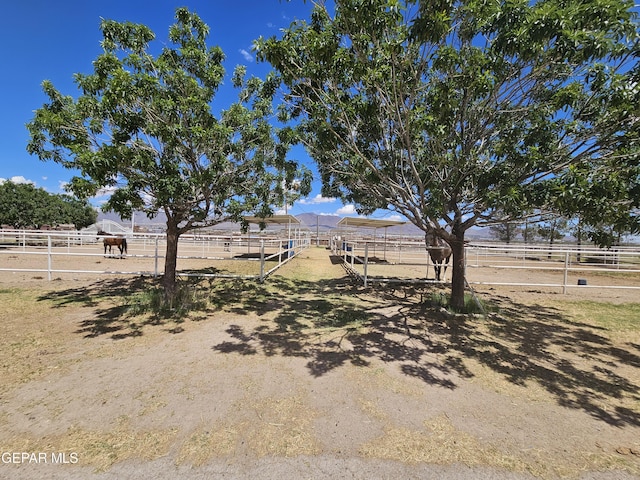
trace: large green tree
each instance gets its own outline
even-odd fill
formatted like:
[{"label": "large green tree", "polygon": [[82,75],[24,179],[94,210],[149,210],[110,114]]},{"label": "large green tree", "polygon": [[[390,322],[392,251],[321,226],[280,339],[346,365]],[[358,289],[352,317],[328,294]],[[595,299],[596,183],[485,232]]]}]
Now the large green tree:
[{"label": "large green tree", "polygon": [[[154,33],[144,25],[102,20],[103,51],[93,63],[93,74],[75,74],[75,80],[81,93],[76,99],[59,93],[50,82],[44,82],[43,87],[50,100],[35,115],[28,127],[32,136],[27,151],[80,172],[70,183],[70,190],[82,197],[92,196],[104,188],[114,191],[104,207],[129,217],[133,210],[140,210],[152,217],[162,210],[166,215],[166,251],[163,283],[166,297],[171,299],[176,291],[176,263],[179,236],[191,230],[230,220],[240,220],[243,213],[270,216],[272,206],[282,204],[283,191],[300,179],[296,162],[287,159],[290,137],[289,130],[276,130],[272,125],[272,103],[277,84],[273,79],[246,78],[245,70],[239,67],[234,71],[232,82],[239,90],[239,100],[217,116],[212,113],[211,104],[225,75],[221,48],[207,46],[208,28],[198,16],[185,8],[176,9],[176,23],[170,27],[168,40],[157,56],[152,55]],[[302,190],[309,189],[309,176],[302,173]]]},{"label": "large green tree", "polygon": [[[501,221],[516,220],[532,209],[545,213],[559,207],[588,209],[585,201],[579,206],[558,200],[568,189],[565,177],[574,174],[576,189],[590,190],[599,177],[610,178],[609,171],[638,167],[638,107],[640,100],[637,22],[630,0],[335,0],[335,9],[317,1],[309,21],[296,21],[280,36],[257,41],[258,56],[275,66],[288,90],[280,118],[295,121],[300,138],[318,164],[323,181],[323,194],[352,201],[363,214],[387,207],[400,213],[425,232],[433,231],[451,245],[453,251],[452,308],[464,307],[464,234],[473,225],[491,225],[499,214]],[[627,220],[634,205],[620,193],[617,208]],[[619,188],[628,192],[630,175],[620,175]],[[600,192],[603,213],[610,192]]]},{"label": "large green tree", "polygon": [[39,228],[45,225],[73,224],[77,230],[95,223],[97,216],[95,209],[86,201],[80,200],[67,195],[52,194],[29,183],[14,183],[10,181],[0,182],[0,224],[6,224],[18,229],[27,228]]}]

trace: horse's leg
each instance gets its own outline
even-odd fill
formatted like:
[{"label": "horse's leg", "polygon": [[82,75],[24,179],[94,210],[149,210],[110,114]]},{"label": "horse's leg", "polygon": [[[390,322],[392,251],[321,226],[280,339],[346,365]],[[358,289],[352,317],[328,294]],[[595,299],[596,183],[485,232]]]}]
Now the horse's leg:
[{"label": "horse's leg", "polygon": [[440,262],[434,262],[434,266],[436,281],[440,281],[441,270],[441,266]]},{"label": "horse's leg", "polygon": [[450,256],[446,258],[444,262],[444,271],[443,273],[444,279],[446,282],[446,271],[450,260]]}]

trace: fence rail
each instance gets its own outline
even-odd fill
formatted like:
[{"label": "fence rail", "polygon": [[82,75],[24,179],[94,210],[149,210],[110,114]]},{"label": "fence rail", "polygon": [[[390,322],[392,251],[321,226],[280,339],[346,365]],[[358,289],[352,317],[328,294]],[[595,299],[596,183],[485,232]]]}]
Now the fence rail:
[{"label": "fence rail", "polygon": [[[539,245],[526,245],[472,244],[465,247],[465,276],[470,285],[501,285],[561,288],[564,294],[571,287],[597,288],[640,289],[640,249],[632,247],[618,247],[606,250],[592,247],[564,246],[551,248]],[[423,243],[386,244],[383,248],[379,242],[353,241],[341,241],[332,245],[334,253],[340,256],[347,271],[366,285],[378,282],[420,282],[431,283],[437,282],[429,277],[430,269],[433,265]]]},{"label": "fence rail", "polygon": [[[110,251],[103,251],[103,238],[91,233],[73,231],[66,232],[12,230],[0,230],[0,272],[34,272],[46,273],[49,281],[57,274],[138,275],[159,276],[167,241],[163,234],[146,234],[130,233],[124,236],[127,240],[128,252],[122,255],[116,246]],[[249,278],[264,281],[267,277],[310,245],[310,240],[308,236],[285,239],[264,235],[199,235],[181,235],[178,248],[179,276],[184,276]],[[117,268],[90,268],[95,265],[102,265],[117,259],[127,259],[127,263],[118,263]],[[225,270],[215,269],[222,264]],[[108,266],[116,266],[114,262]]]}]

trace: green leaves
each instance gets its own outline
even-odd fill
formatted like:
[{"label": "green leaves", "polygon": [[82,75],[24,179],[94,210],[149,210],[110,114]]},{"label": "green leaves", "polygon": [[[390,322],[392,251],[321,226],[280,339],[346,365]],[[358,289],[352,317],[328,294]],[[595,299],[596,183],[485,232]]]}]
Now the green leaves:
[{"label": "green leaves", "polygon": [[152,31],[146,26],[129,22],[120,23],[116,21],[103,19],[100,24],[100,28],[103,33],[103,40],[101,44],[105,52],[114,52],[120,49],[125,51],[129,50],[137,54],[141,53],[146,50],[149,44],[155,37]]},{"label": "green leaves", "polygon": [[[491,223],[493,211],[515,219],[531,209],[576,211],[561,199],[564,194],[575,200],[596,195],[630,212],[632,202],[622,202],[624,189],[635,191],[635,166],[610,161],[623,153],[638,161],[638,114],[637,19],[628,0],[544,0],[540,1],[444,0],[390,2],[383,0],[338,0],[333,15],[322,4],[315,7],[309,23],[297,21],[278,38],[257,41],[259,57],[272,63],[288,89],[286,106],[280,109],[280,119],[297,121],[296,132],[317,162],[324,184],[323,192],[356,204],[361,212],[381,207],[396,209],[424,230],[442,222],[459,232],[475,224]],[[591,172],[570,194],[556,190],[574,165]],[[602,192],[595,187],[606,168],[625,171],[621,181]]]},{"label": "green leaves", "polygon": [[0,182],[0,224],[9,225],[15,228],[39,228],[45,225],[74,224],[77,229],[81,229],[95,222],[97,217],[95,210],[85,201],[78,200],[66,195],[53,195],[30,184],[15,184],[10,181]]},{"label": "green leaves", "polygon": [[27,150],[45,160],[52,160],[81,172],[69,186],[77,194],[87,198],[106,186],[115,192],[104,206],[126,216],[135,209],[143,209],[151,216],[161,209],[165,211],[172,225],[180,225],[178,233],[239,216],[259,207],[265,212],[283,199],[274,193],[282,178],[291,183],[298,172],[296,163],[285,159],[292,139],[290,135],[279,136],[270,121],[273,114],[273,99],[279,82],[272,77],[266,79],[246,78],[244,69],[237,69],[232,79],[239,92],[239,100],[218,117],[211,112],[211,102],[226,73],[223,67],[224,54],[219,47],[207,45],[209,28],[197,15],[183,7],[176,10],[176,23],[169,28],[169,39],[156,57],[149,52],[155,34],[144,25],[103,20],[101,24],[104,51],[93,63],[93,73],[74,75],[81,95],[76,99],[60,94],[49,81],[42,86],[50,101],[39,109],[28,126],[31,136]]}]

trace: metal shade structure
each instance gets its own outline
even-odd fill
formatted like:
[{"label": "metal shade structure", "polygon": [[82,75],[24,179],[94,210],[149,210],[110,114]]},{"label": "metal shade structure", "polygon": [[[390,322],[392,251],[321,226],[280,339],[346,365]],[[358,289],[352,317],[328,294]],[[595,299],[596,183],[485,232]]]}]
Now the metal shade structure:
[{"label": "metal shade structure", "polygon": [[[406,221],[379,219],[374,219],[359,217],[343,217],[337,224],[337,228],[346,228],[350,227],[359,228],[373,228],[375,237],[375,230],[379,228],[384,228],[384,241],[383,248],[384,260],[386,260],[387,227],[403,225],[407,223]],[[375,241],[374,243],[374,256],[375,254]]]},{"label": "metal shade structure", "polygon": [[[293,215],[285,214],[287,215],[274,215],[267,217],[247,216],[243,217],[245,221],[251,224],[280,225],[287,226],[287,243],[288,247],[292,247],[295,242],[294,241],[293,236],[297,240],[300,235],[300,228],[301,222]],[[250,231],[247,231],[247,238],[248,248],[250,251],[251,239]],[[292,226],[296,227],[294,230],[294,234],[292,237]]]},{"label": "metal shade structure", "polygon": [[253,224],[258,224],[262,223],[266,224],[270,224],[291,225],[291,224],[300,225],[301,222],[293,215],[274,215],[269,217],[265,217],[247,216],[243,217],[248,223]]},{"label": "metal shade structure", "polygon": [[374,228],[385,228],[391,226],[395,226],[402,225],[408,223],[405,221],[390,220],[380,219],[373,219],[358,217],[343,217],[337,224],[338,227],[351,227]]}]

